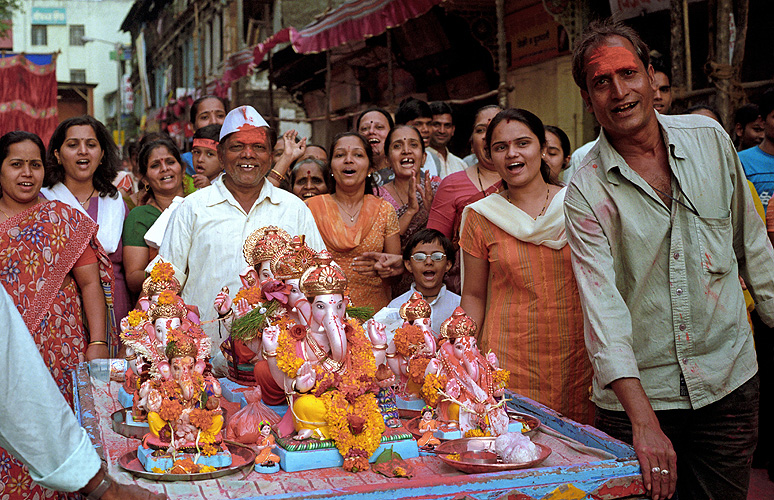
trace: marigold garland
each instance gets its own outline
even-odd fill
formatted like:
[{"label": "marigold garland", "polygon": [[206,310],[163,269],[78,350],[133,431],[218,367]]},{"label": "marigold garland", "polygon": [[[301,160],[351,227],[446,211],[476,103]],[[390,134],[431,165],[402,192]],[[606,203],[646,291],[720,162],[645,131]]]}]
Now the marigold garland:
[{"label": "marigold garland", "polygon": [[509,370],[502,369],[498,369],[494,371],[492,377],[492,381],[494,390],[502,389],[506,387],[509,380],[510,374]]},{"label": "marigold garland", "polygon": [[492,435],[488,431],[484,431],[480,429],[470,429],[464,433],[464,438],[485,437],[491,436]]},{"label": "marigold garland", "polygon": [[420,357],[414,357],[409,359],[408,366],[408,372],[410,380],[417,384],[423,384],[425,377],[425,371],[430,360],[430,358],[425,356]]},{"label": "marigold garland", "polygon": [[135,309],[130,311],[129,312],[127,318],[128,318],[128,322],[131,327],[136,327],[142,323],[148,321],[148,317],[145,311]]},{"label": "marigold garland", "polygon": [[207,431],[212,427],[213,423],[213,418],[211,412],[208,410],[199,409],[195,409],[190,412],[189,417],[189,421],[198,428],[203,431]]},{"label": "marigold garland", "polygon": [[162,402],[161,407],[159,411],[160,418],[166,422],[173,422],[177,420],[182,413],[183,408],[181,404],[176,400],[165,398]]},{"label": "marigold garland", "polygon": [[276,356],[277,365],[291,380],[297,376],[297,372],[303,364],[304,360],[296,354],[296,342],[291,336],[286,324],[280,325],[280,332],[278,337],[277,358]]},{"label": "marigold garland", "polygon": [[394,343],[396,347],[396,352],[405,358],[411,357],[425,342],[423,330],[416,326],[410,324],[396,329],[394,337]]},{"label": "marigold garland", "polygon": [[[331,436],[341,455],[346,458],[350,458],[354,455],[366,454],[366,464],[369,458],[376,450],[380,444],[382,435],[385,429],[384,420],[379,410],[378,403],[373,393],[367,393],[357,397],[353,405],[348,404],[344,393],[339,390],[332,390],[325,393],[322,398],[326,406],[328,423]],[[363,417],[365,421],[359,434],[353,435],[349,423],[349,415],[357,415]],[[352,471],[363,469],[357,460],[345,465],[345,469]]]},{"label": "marigold garland", "polygon": [[432,407],[437,407],[440,397],[439,390],[442,390],[446,386],[447,378],[445,375],[441,375],[440,377],[433,373],[430,373],[426,375],[424,383],[420,391],[420,395],[427,404]]},{"label": "marigold garland", "polygon": [[236,295],[232,303],[238,303],[242,299],[246,299],[250,305],[254,305],[259,303],[262,301],[263,297],[260,287],[256,285],[246,288],[241,289]]},{"label": "marigold garland", "polygon": [[171,280],[174,276],[174,269],[171,263],[165,262],[159,262],[155,264],[150,274],[152,281],[164,281]]},{"label": "marigold garland", "polygon": [[157,302],[159,304],[175,304],[177,301],[177,295],[173,291],[169,290],[163,290],[159,296]]}]

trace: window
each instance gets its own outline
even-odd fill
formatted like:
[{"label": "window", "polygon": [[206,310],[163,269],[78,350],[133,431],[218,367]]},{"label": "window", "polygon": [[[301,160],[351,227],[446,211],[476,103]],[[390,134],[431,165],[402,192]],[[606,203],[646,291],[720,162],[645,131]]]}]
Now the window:
[{"label": "window", "polygon": [[85,29],[84,25],[71,25],[69,28],[70,46],[83,46],[84,44],[83,38],[85,35]]},{"label": "window", "polygon": [[47,45],[47,25],[31,25],[31,45],[36,46]]},{"label": "window", "polygon": [[71,83],[86,83],[86,69],[70,69],[70,79]]}]

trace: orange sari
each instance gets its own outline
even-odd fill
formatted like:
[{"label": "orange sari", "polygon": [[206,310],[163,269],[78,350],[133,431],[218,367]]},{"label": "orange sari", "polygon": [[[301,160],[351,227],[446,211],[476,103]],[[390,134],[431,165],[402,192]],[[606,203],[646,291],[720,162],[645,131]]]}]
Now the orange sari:
[{"label": "orange sari", "polygon": [[371,306],[376,312],[387,305],[391,299],[390,284],[377,277],[364,276],[351,270],[354,258],[368,251],[383,252],[385,238],[399,233],[398,219],[395,210],[389,202],[371,195],[365,195],[361,210],[355,226],[349,227],[344,224],[337,204],[330,195],[319,195],[306,200],[307,205],[311,210],[326,246],[336,262],[344,271],[348,279],[349,295],[353,305],[360,307]]}]

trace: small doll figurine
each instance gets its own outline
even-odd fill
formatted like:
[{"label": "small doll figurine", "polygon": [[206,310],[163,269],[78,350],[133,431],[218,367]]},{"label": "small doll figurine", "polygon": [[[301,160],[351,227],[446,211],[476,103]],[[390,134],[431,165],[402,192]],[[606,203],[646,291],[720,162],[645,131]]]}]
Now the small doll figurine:
[{"label": "small doll figurine", "polygon": [[275,445],[275,439],[271,432],[271,428],[270,423],[266,420],[262,420],[259,425],[261,435],[258,440],[255,446],[258,451],[258,454],[254,462],[262,466],[271,467],[280,462],[280,457],[272,452]]},{"label": "small doll figurine", "polygon": [[417,443],[420,448],[426,448],[433,449],[440,444],[440,440],[433,435],[435,431],[439,429],[438,423],[434,418],[434,411],[432,407],[428,406],[424,406],[421,412],[421,419],[419,423],[419,430],[424,433]]}]

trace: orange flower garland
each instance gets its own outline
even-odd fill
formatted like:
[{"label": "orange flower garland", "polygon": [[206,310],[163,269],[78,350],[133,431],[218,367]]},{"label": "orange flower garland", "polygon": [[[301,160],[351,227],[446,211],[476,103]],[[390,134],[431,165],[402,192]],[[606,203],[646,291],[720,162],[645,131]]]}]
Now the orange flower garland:
[{"label": "orange flower garland", "polygon": [[173,291],[169,290],[165,290],[158,296],[158,304],[175,304],[177,301],[177,295]]},{"label": "orange flower garland", "polygon": [[426,376],[423,386],[420,391],[420,395],[427,404],[432,407],[437,407],[439,399],[439,391],[445,387],[447,382],[447,378],[444,374],[439,377],[432,373],[431,373]]},{"label": "orange flower garland", "polygon": [[409,358],[416,352],[418,348],[424,344],[424,332],[418,327],[410,324],[396,329],[394,337],[394,343],[396,347],[396,352],[404,358]]},{"label": "orange flower garland", "polygon": [[492,377],[492,381],[494,390],[498,390],[506,387],[509,380],[510,374],[509,370],[502,369],[498,369],[494,371]]},{"label": "orange flower garland", "polygon": [[139,310],[135,309],[130,311],[129,312],[127,317],[129,325],[132,327],[136,327],[143,322],[148,321],[148,317],[146,312]]},{"label": "orange flower garland", "polygon": [[155,264],[150,274],[152,281],[166,281],[171,280],[174,276],[174,269],[171,263],[165,262],[159,262]]},{"label": "orange flower garland", "polygon": [[259,303],[262,301],[263,297],[260,287],[256,285],[248,288],[242,288],[236,295],[233,301],[234,303],[238,303],[242,299],[246,299],[250,305],[254,305]]}]

